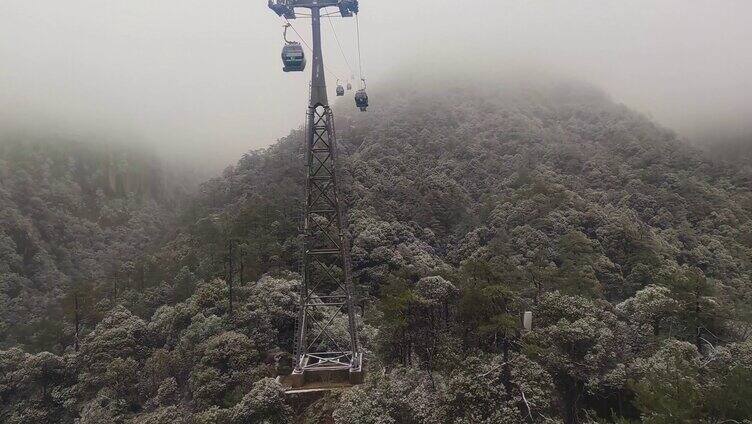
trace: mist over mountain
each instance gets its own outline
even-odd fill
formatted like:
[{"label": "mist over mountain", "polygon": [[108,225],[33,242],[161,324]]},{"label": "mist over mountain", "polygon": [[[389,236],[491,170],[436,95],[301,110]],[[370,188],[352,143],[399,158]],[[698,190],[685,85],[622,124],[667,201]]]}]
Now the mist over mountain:
[{"label": "mist over mountain", "polygon": [[704,137],[705,140],[714,140],[710,143],[698,144],[699,148],[707,152],[710,157],[723,162],[729,162],[746,169],[748,173],[752,171],[752,130],[742,134],[724,134],[720,131],[708,136]]},{"label": "mist over mountain", "polygon": [[[223,0],[218,4],[180,0],[132,0],[128,2],[84,0],[4,0],[0,6],[0,123],[35,128],[44,125],[75,134],[89,131],[141,140],[167,159],[179,157],[194,167],[212,167],[215,173],[250,148],[264,147],[302,120],[309,76],[279,72],[283,20],[275,19],[264,0]],[[467,4],[449,0],[418,1],[386,0],[362,2],[363,71],[371,88],[389,85],[392,75],[414,77],[455,72],[458,81],[484,79],[492,83],[496,74],[518,68],[535,75],[539,69],[589,81],[607,90],[617,100],[689,138],[711,139],[705,133],[748,128],[752,109],[752,52],[750,48],[752,4],[746,0],[660,0],[498,1],[482,0]],[[350,78],[355,66],[354,21],[334,19],[331,27],[326,22],[323,42],[329,83]],[[293,24],[306,42],[310,42],[308,21],[302,18]],[[341,55],[337,43],[341,42],[345,55]]]},{"label": "mist over mountain", "polygon": [[[745,163],[726,161],[722,165],[665,128],[587,84],[552,78],[523,83],[517,77],[480,82],[436,78],[418,82],[398,79],[370,91],[374,106],[364,115],[345,102],[334,107],[337,130],[359,314],[357,322],[369,373],[364,386],[311,398],[286,396],[273,378],[289,369],[300,275],[300,222],[304,180],[302,128],[267,148],[250,152],[191,194],[177,189],[149,154],[76,145],[6,144],[2,146],[0,261],[0,338],[0,421],[79,423],[481,423],[712,422],[749,419],[752,351],[752,185]],[[519,318],[524,311],[533,311],[533,331],[520,331]]]}]

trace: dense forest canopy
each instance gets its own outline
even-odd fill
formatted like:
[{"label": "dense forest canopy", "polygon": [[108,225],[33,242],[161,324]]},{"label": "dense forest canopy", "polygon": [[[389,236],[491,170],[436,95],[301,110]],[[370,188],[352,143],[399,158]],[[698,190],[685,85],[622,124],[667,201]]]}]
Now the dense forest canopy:
[{"label": "dense forest canopy", "polygon": [[[157,245],[174,219],[173,209],[178,203],[177,186],[167,182],[160,162],[141,150],[107,145],[67,141],[48,137],[29,138],[16,135],[3,135],[0,145],[0,245],[3,252],[0,267],[0,346],[20,345],[29,351],[48,350],[60,353],[70,344],[78,326],[80,331],[90,330],[115,303],[114,299],[130,286],[136,288],[133,279],[136,265],[142,262],[144,250]],[[70,322],[70,315],[75,313],[79,310],[78,324]]]},{"label": "dense forest canopy", "polygon": [[[343,106],[335,109],[358,302],[363,307],[357,322],[367,361],[367,383],[349,391],[316,397],[286,397],[273,377],[289,370],[300,262],[299,224],[303,187],[303,133],[299,128],[267,149],[251,152],[189,196],[159,175],[159,165],[138,152],[101,150],[78,144],[5,143],[0,149],[0,307],[0,422],[156,423],[542,423],[692,423],[749,422],[752,411],[752,180],[747,164],[693,150],[672,133],[587,85],[568,82],[542,84],[393,84],[375,95],[373,111],[363,115]],[[524,311],[533,311],[533,331],[522,331],[519,321]]]}]

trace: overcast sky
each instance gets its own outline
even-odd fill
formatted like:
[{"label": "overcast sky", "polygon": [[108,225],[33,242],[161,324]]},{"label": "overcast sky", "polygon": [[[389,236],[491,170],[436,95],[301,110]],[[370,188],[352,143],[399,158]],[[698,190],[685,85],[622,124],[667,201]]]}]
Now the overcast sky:
[{"label": "overcast sky", "polygon": [[[91,134],[145,142],[178,158],[201,159],[213,166],[233,162],[247,149],[268,145],[303,121],[307,92],[307,74],[285,74],[281,72],[282,21],[267,8],[265,0],[0,0],[0,125],[7,127],[44,127],[71,134]],[[394,77],[397,72],[419,75],[451,68],[473,79],[478,70],[537,69],[594,83],[622,102],[689,137],[712,127],[742,132],[749,130],[752,112],[752,0],[361,0],[361,26],[365,72],[371,88]],[[346,78],[350,72],[332,36],[332,26],[324,21],[325,55],[331,74]],[[351,66],[355,66],[353,19],[332,21]],[[293,23],[305,38],[310,39],[309,21],[301,19]]]}]

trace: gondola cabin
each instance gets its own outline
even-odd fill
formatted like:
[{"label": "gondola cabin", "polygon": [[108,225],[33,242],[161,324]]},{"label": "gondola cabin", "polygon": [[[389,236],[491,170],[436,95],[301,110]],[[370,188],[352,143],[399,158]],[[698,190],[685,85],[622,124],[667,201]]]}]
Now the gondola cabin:
[{"label": "gondola cabin", "polygon": [[336,94],[338,97],[343,96],[344,96],[345,92],[345,91],[344,87],[340,84],[337,84],[336,89]]},{"label": "gondola cabin", "polygon": [[361,89],[356,92],[355,97],[356,107],[357,107],[363,112],[367,111],[366,110],[369,105],[368,96],[365,90]]},{"label": "gondola cabin", "polygon": [[282,51],[283,71],[286,72],[300,72],[304,70],[306,66],[306,58],[302,46],[296,42],[290,42],[284,46]]}]

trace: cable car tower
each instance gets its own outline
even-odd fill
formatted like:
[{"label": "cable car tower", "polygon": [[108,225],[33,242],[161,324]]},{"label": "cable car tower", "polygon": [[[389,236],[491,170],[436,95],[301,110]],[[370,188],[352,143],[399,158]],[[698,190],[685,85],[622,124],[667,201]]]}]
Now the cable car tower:
[{"label": "cable car tower", "polygon": [[[282,379],[283,384],[293,388],[287,391],[325,390],[363,383],[362,353],[359,349],[355,323],[350,247],[345,225],[345,215],[340,202],[337,149],[333,117],[328,101],[321,41],[321,12],[328,8],[338,8],[340,17],[350,17],[358,13],[358,0],[269,0],[269,7],[278,15],[288,20],[297,18],[296,9],[309,9],[312,26],[312,76],[306,126],[306,199],[303,228],[302,282],[297,320],[292,374]],[[327,17],[338,12],[325,12]]]}]

